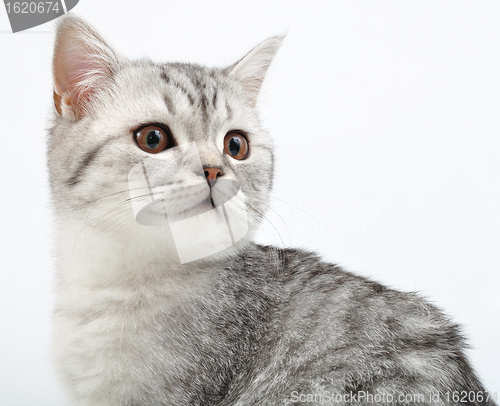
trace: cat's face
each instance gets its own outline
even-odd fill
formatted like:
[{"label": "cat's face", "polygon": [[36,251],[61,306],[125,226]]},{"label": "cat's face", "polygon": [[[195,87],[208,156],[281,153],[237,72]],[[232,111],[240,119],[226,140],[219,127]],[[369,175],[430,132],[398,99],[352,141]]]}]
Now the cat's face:
[{"label": "cat's face", "polygon": [[[273,173],[273,147],[267,133],[261,129],[255,107],[256,99],[267,69],[281,41],[278,37],[263,42],[240,61],[225,69],[211,69],[195,65],[174,63],[160,64],[147,60],[130,61],[118,55],[83,21],[75,17],[63,18],[58,28],[54,58],[54,81],[55,121],[49,140],[49,167],[54,206],[60,222],[70,221],[83,227],[90,227],[114,240],[175,251],[174,246],[183,246],[186,252],[199,250],[200,245],[213,244],[212,251],[226,244],[227,228],[233,245],[251,234],[265,210]],[[202,250],[191,258],[184,257],[184,263],[205,256]]]}]

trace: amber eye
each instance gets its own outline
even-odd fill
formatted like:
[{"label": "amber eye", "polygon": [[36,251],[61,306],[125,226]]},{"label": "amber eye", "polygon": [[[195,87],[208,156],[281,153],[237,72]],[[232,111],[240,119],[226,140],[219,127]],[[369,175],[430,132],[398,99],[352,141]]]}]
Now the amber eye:
[{"label": "amber eye", "polygon": [[138,145],[141,149],[149,153],[155,154],[163,151],[170,146],[171,140],[169,136],[166,131],[162,128],[158,126],[150,125],[151,126],[146,126],[140,129],[135,132],[135,138]]},{"label": "amber eye", "polygon": [[237,160],[243,160],[247,158],[249,151],[249,145],[247,140],[245,136],[239,133],[234,132],[230,132],[225,136],[224,141],[224,150],[226,154]]}]

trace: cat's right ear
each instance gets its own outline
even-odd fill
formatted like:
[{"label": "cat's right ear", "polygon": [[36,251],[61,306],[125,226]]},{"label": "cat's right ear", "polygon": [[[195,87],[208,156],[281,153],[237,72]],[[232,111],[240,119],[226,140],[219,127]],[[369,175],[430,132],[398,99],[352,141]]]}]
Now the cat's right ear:
[{"label": "cat's right ear", "polygon": [[75,119],[80,119],[86,115],[90,109],[93,98],[98,91],[109,83],[118,65],[118,57],[115,53],[97,33],[94,29],[83,20],[73,15],[69,14],[61,19],[57,28],[53,62],[54,98],[55,108],[60,115]]}]

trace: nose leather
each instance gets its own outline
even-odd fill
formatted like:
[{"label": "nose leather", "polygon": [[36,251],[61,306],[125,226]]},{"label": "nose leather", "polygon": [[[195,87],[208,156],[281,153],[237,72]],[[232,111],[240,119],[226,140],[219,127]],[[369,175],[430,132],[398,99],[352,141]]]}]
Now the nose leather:
[{"label": "nose leather", "polygon": [[209,185],[211,187],[214,185],[217,179],[218,178],[224,175],[224,173],[222,169],[218,167],[206,166],[203,167],[204,171],[204,174]]}]

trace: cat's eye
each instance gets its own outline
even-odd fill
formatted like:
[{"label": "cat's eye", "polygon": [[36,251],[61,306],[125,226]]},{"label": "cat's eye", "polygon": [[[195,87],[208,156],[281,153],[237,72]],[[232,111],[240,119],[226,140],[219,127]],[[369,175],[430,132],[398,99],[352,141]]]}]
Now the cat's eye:
[{"label": "cat's eye", "polygon": [[243,134],[236,132],[229,132],[224,139],[224,150],[226,154],[237,160],[243,160],[247,158],[249,153],[249,144],[246,138]]},{"label": "cat's eye", "polygon": [[154,125],[150,125],[141,128],[135,132],[135,138],[138,145],[141,149],[149,153],[155,154],[163,151],[171,146],[172,142],[171,136],[167,130],[158,126]]}]

